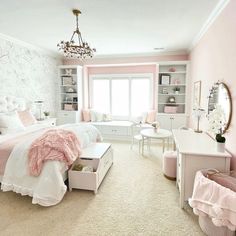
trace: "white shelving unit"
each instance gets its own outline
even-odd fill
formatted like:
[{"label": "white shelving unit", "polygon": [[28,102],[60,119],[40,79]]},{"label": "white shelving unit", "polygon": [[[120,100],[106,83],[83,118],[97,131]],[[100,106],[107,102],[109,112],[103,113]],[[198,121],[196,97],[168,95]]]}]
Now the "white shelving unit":
[{"label": "white shelving unit", "polygon": [[[157,118],[162,128],[172,130],[170,129],[178,128],[181,126],[186,126],[187,122],[188,104],[188,98],[189,94],[188,89],[188,61],[179,61],[177,62],[164,62],[159,64],[158,78],[157,89],[157,109],[158,113]],[[175,92],[176,88],[178,88],[179,92]]]},{"label": "white shelving unit", "polygon": [[63,66],[59,66],[59,78],[58,99],[59,103],[58,107],[58,124],[70,123],[74,123],[80,121],[80,110],[83,105],[82,82],[82,66],[64,65]]}]

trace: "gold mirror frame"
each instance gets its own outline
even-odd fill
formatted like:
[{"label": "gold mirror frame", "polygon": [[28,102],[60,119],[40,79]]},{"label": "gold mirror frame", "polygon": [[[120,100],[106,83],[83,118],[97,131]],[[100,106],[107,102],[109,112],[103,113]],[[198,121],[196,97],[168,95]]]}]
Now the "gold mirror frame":
[{"label": "gold mirror frame", "polygon": [[[228,87],[225,83],[221,82],[218,82],[214,84],[210,90],[210,93],[208,99],[208,114],[212,111],[214,110],[216,104],[219,104],[219,90],[221,87],[223,91],[224,88],[226,94],[226,98],[224,99],[228,99],[228,108],[227,106],[226,108],[228,111],[228,116],[226,117],[227,121],[223,131],[223,134],[227,131],[230,125],[232,117],[232,100],[230,91]],[[224,108],[226,107],[223,106],[221,107]],[[222,99],[221,97],[220,101]]]}]

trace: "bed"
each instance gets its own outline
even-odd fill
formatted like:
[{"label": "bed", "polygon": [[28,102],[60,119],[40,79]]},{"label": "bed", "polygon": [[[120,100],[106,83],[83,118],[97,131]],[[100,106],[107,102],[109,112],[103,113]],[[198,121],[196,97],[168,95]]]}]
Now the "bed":
[{"label": "bed", "polygon": [[[67,177],[67,171],[69,167],[66,163],[55,160],[49,160],[44,163],[42,170],[39,176],[30,176],[28,169],[28,153],[33,142],[48,131],[55,129],[65,130],[74,134],[79,141],[82,149],[94,142],[101,141],[101,136],[98,130],[94,126],[87,124],[70,124],[54,127],[47,125],[34,123],[18,130],[10,129],[11,132],[4,132],[3,133],[5,126],[1,124],[4,121],[3,117],[10,112],[19,112],[29,108],[26,101],[12,97],[0,97],[0,121],[0,125],[4,128],[0,129],[1,133],[0,138],[0,171],[1,191],[13,191],[22,195],[28,195],[32,197],[32,203],[44,206],[51,206],[59,203],[63,198],[66,192],[67,188],[64,181]],[[10,119],[6,122],[12,123]]]}]

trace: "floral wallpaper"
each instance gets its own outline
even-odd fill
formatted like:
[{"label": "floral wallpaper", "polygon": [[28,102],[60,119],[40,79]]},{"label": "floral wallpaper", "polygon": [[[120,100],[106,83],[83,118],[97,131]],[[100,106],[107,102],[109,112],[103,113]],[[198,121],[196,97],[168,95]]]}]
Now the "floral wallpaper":
[{"label": "floral wallpaper", "polygon": [[62,63],[59,59],[48,56],[38,51],[26,48],[0,38],[0,96],[9,95],[27,99],[31,101],[42,100],[44,101],[43,110],[51,111],[50,112],[53,117],[56,113],[57,101],[56,103],[57,81],[57,66]]}]

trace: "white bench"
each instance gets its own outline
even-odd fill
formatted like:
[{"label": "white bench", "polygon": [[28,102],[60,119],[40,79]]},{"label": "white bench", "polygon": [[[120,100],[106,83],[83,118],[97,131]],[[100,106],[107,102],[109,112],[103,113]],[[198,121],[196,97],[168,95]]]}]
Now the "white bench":
[{"label": "white bench", "polygon": [[[113,151],[110,143],[94,143],[89,146],[83,150],[81,156],[74,163],[68,172],[69,184],[69,189],[71,192],[73,188],[77,189],[92,190],[96,193],[101,183],[113,162]],[[80,164],[88,166],[92,166],[94,171],[92,172],[88,172],[73,170],[74,166]]]}]

